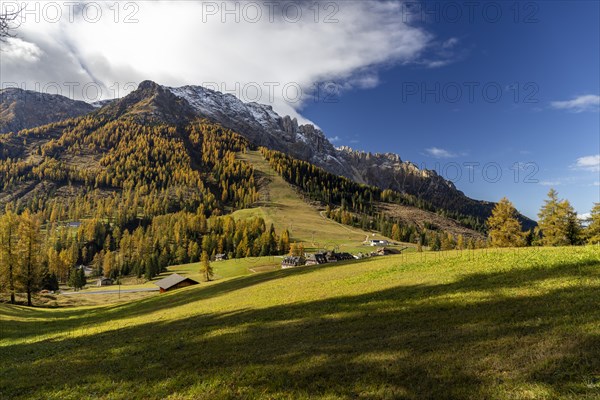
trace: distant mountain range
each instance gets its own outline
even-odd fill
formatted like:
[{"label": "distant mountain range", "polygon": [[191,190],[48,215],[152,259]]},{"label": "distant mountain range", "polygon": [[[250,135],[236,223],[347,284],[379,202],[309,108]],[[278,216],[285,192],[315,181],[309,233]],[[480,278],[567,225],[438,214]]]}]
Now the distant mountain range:
[{"label": "distant mountain range", "polygon": [[[257,145],[284,152],[296,158],[309,162],[334,174],[344,176],[358,182],[413,195],[439,208],[484,219],[490,215],[495,203],[470,199],[452,183],[431,170],[419,169],[415,164],[402,160],[396,153],[374,154],[356,151],[346,147],[335,148],[322,131],[311,125],[299,125],[296,119],[278,115],[271,106],[255,103],[245,103],[230,94],[224,94],[200,86],[168,87],[149,81],[143,81],[136,90],[121,99],[92,105],[84,102],[71,100],[63,96],[45,94],[17,89],[5,89],[0,92],[0,133],[15,131],[92,113],[98,116],[114,119],[127,115],[142,123],[163,123],[182,125],[199,118],[203,118],[235,131]],[[525,228],[535,227],[535,222],[524,216],[520,217]]]},{"label": "distant mountain range", "polygon": [[42,93],[14,88],[0,90],[0,133],[5,133],[43,125],[69,118],[80,116],[96,110],[95,106],[85,102],[72,100],[64,96]]}]

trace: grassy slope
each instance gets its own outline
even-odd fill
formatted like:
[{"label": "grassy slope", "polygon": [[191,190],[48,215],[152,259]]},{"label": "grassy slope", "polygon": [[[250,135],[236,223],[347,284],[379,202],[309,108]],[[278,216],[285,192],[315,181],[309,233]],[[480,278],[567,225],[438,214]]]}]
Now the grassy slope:
[{"label": "grassy slope", "polygon": [[[263,272],[272,269],[279,268],[281,261],[281,257],[271,256],[264,257],[252,257],[240,259],[234,259],[217,262],[211,262],[214,275],[212,279],[217,280],[239,276],[247,275],[258,272]],[[184,275],[196,280],[201,280],[200,267],[200,262],[170,266],[167,271],[149,281],[144,281],[144,278],[124,278],[122,287],[128,289],[133,289],[155,287],[154,283],[174,273]],[[113,290],[117,288],[114,285],[109,287],[88,287],[86,291],[94,291]],[[88,283],[94,284],[95,278],[90,278]]]},{"label": "grassy slope", "polygon": [[0,398],[82,399],[87,398],[136,399],[171,398],[217,399],[222,398],[426,398],[515,399],[598,398],[600,394],[600,252],[598,247],[409,254],[342,264],[276,271],[225,280],[125,304],[65,309],[30,309],[0,304]]},{"label": "grassy slope", "polygon": [[339,251],[357,252],[371,250],[361,244],[370,233],[354,228],[339,224],[322,216],[317,209],[307,203],[295,192],[293,188],[271,169],[266,160],[257,152],[250,152],[239,157],[251,163],[259,173],[261,186],[261,207],[236,211],[233,217],[242,219],[254,216],[263,217],[268,224],[273,223],[278,233],[288,228],[293,240],[305,242],[306,249],[323,248],[332,248],[339,245]]}]

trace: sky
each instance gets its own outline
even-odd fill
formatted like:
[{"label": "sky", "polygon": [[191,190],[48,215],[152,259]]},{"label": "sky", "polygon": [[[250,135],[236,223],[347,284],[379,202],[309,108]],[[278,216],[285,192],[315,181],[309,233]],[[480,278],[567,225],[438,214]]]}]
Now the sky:
[{"label": "sky", "polygon": [[[522,213],[534,219],[550,187],[557,189],[560,197],[568,199],[580,214],[586,214],[600,198],[600,4],[596,1],[415,1],[307,1],[210,1],[32,2],[28,2],[13,37],[0,50],[0,82],[3,87],[16,86],[90,101],[124,96],[146,78],[170,86],[197,84],[237,95],[244,100],[271,103],[276,111],[319,126],[335,145],[373,152],[393,152],[423,168],[435,169],[470,197],[494,202],[506,195]],[[17,6],[17,2],[1,1],[5,11]]]}]

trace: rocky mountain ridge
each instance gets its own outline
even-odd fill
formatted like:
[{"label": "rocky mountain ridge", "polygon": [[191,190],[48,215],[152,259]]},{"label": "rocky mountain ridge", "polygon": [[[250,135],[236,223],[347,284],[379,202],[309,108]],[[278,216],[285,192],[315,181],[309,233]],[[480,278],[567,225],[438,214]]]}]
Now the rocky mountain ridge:
[{"label": "rocky mountain ridge", "polygon": [[15,132],[24,129],[31,128],[66,119],[80,116],[91,112],[95,110],[94,106],[82,101],[72,100],[64,96],[37,92],[15,88],[7,88],[0,90],[0,133]]},{"label": "rocky mountain ridge", "polygon": [[[120,99],[95,105],[70,100],[61,96],[41,95],[42,101],[35,102],[35,115],[45,115],[45,119],[33,118],[26,120],[15,118],[3,124],[14,128],[8,130],[18,130],[92,112],[110,119],[119,117],[127,114],[143,123],[157,123],[182,124],[198,118],[210,120],[239,133],[257,145],[280,151],[320,167],[333,174],[344,176],[358,182],[417,196],[437,207],[453,212],[485,219],[491,213],[494,203],[475,200],[468,197],[453,184],[432,170],[420,169],[414,163],[402,160],[400,156],[392,153],[374,154],[354,150],[348,147],[335,147],[321,130],[310,124],[302,125],[294,118],[277,114],[271,106],[257,103],[245,103],[231,94],[225,94],[200,86],[167,87],[150,81],[144,81],[130,94]],[[15,97],[15,93],[4,91],[0,110],[12,109],[14,114],[23,114],[24,103],[5,101]],[[527,229],[536,223],[522,215],[522,222]],[[25,93],[26,100],[32,93]]]}]

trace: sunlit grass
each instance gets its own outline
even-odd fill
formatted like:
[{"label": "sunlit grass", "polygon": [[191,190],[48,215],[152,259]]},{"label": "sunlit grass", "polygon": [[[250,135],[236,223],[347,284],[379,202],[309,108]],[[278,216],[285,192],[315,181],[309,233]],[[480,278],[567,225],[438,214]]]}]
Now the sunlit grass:
[{"label": "sunlit grass", "polygon": [[0,398],[78,399],[83,398],[138,399],[169,398],[329,398],[541,399],[598,398],[600,391],[600,249],[578,248],[486,250],[403,255],[233,277],[127,303],[92,307],[45,309],[0,305]]},{"label": "sunlit grass", "polygon": [[268,224],[273,223],[279,233],[287,228],[293,240],[303,242],[308,250],[323,248],[331,249],[337,246],[340,251],[350,252],[369,251],[374,249],[361,245],[371,233],[355,228],[339,224],[334,221],[327,219],[314,207],[307,203],[293,188],[271,169],[268,163],[257,150],[239,156],[250,163],[263,176],[261,188],[261,206],[256,208],[240,210],[232,214],[237,219],[243,219],[251,217],[262,217]]}]

